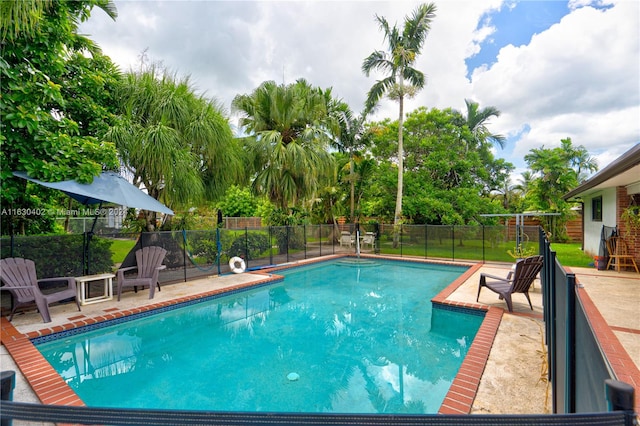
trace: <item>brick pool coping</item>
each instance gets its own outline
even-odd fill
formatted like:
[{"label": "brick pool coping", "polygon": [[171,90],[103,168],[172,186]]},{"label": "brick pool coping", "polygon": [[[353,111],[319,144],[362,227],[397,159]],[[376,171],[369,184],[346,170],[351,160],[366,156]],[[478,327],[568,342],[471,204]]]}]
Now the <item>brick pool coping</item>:
[{"label": "brick pool coping", "polygon": [[[199,299],[265,284],[282,279],[278,274],[268,278],[193,295],[185,296],[168,301],[150,304],[131,309],[112,308],[109,312],[99,316],[70,318],[72,322],[23,334],[18,331],[5,317],[0,318],[1,335],[0,339],[37,396],[43,404],[52,405],[82,406],[86,405],[53,368],[33,345],[31,339],[63,331],[124,317]],[[483,266],[481,263],[464,265],[470,268],[432,299],[432,303],[460,308],[484,311],[485,317],[453,382],[437,414],[469,414],[471,410],[489,355],[503,315],[505,311],[501,308],[447,300],[449,296]],[[640,374],[628,355],[584,291],[578,293],[588,307],[592,306],[588,313],[590,319],[595,318],[598,341],[605,341],[603,348],[607,357],[612,364],[618,378],[631,384],[635,387],[640,383]],[[344,257],[344,255],[333,255],[293,265],[285,265],[253,272],[258,274],[274,272],[283,269]],[[360,255],[362,257],[376,259],[382,258],[398,261],[433,263],[461,266],[460,263],[389,257]],[[630,362],[636,372],[628,368]],[[636,392],[636,407],[639,396]]]}]

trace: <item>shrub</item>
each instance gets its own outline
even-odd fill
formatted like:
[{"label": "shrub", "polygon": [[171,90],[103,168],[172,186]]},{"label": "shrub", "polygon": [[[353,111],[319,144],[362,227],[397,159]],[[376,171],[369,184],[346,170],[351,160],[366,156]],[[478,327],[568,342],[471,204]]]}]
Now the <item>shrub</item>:
[{"label": "shrub", "polygon": [[[251,260],[260,258],[263,253],[271,247],[267,235],[261,232],[252,232],[248,234],[240,236],[233,241],[228,253],[230,257],[237,256],[244,256],[246,260]],[[245,254],[245,246],[247,251]]]},{"label": "shrub", "polygon": [[[9,238],[3,238],[1,242],[1,257],[19,257],[34,260],[39,278],[83,276],[83,246],[84,240],[83,235],[52,235],[50,236],[42,236],[14,237],[13,253],[11,249],[11,243]],[[111,244],[110,240],[94,236],[91,241],[89,253],[90,265],[89,274],[112,272],[113,266],[110,248]]]}]

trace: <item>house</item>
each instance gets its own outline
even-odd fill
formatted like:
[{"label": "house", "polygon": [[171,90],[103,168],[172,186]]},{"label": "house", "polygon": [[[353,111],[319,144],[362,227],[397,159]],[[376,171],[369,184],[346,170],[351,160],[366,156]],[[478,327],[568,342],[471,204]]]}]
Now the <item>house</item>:
[{"label": "house", "polygon": [[[625,239],[631,253],[637,261],[640,257],[640,225],[638,225],[640,218],[640,143],[637,144],[617,159],[570,192],[562,197],[567,201],[578,201],[582,203],[583,215],[583,249],[585,253],[592,255],[602,255],[601,246],[603,230],[617,229],[619,235]],[[633,212],[635,224],[624,218]]]}]

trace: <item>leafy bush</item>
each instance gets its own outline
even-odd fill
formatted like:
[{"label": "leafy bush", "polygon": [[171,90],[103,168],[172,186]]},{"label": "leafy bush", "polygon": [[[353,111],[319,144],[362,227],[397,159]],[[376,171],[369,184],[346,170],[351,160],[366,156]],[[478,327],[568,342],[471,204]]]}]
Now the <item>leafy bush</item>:
[{"label": "leafy bush", "polygon": [[278,227],[271,227],[271,232],[278,245],[278,254],[285,254],[289,250],[302,250],[305,246],[304,228],[300,226],[295,226],[291,227],[287,226],[282,226]]},{"label": "leafy bush", "polygon": [[[14,237],[14,248],[11,252],[11,238],[2,238],[0,254],[2,258],[11,257],[19,257],[34,260],[39,278],[83,276],[83,235],[52,235],[50,236],[42,236]],[[94,236],[91,241],[89,253],[90,263],[89,274],[111,272],[113,267],[110,248],[112,242],[110,240]]]},{"label": "leafy bush", "polygon": [[215,231],[187,231],[187,247],[194,258],[199,259],[204,259],[206,263],[212,263],[216,262],[217,256],[217,248],[216,235]]},{"label": "leafy bush", "polygon": [[[244,256],[246,260],[251,260],[260,258],[263,253],[270,248],[269,238],[263,233],[253,232],[246,235],[242,235],[234,240],[230,248],[228,253],[230,257],[237,256]],[[245,246],[247,251],[245,255]]]}]

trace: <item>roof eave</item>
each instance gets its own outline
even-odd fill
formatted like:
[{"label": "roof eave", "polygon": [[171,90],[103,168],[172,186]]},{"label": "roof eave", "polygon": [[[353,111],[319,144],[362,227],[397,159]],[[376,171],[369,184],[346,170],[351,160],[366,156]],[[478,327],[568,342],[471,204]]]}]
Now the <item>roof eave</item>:
[{"label": "roof eave", "polygon": [[564,200],[568,201],[589,190],[605,182],[639,164],[640,164],[640,143],[637,144],[621,156],[599,172],[568,193],[563,196]]}]

